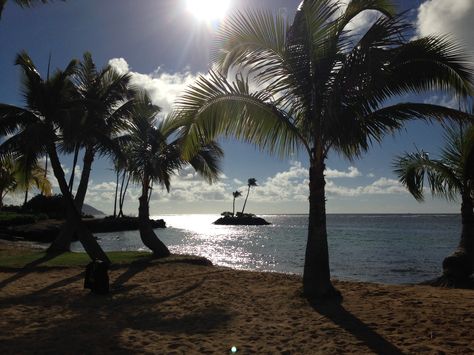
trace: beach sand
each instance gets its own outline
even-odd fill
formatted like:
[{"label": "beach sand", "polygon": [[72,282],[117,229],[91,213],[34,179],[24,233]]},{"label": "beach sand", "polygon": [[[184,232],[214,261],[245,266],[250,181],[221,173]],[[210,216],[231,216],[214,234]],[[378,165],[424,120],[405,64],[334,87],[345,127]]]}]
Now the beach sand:
[{"label": "beach sand", "polygon": [[318,305],[311,305],[300,296],[301,277],[272,273],[259,273],[183,263],[154,263],[146,265],[140,264],[115,268],[110,271],[112,293],[107,296],[96,296],[83,289],[83,268],[39,268],[29,272],[0,272],[0,354],[39,353],[120,353],[181,354],[204,353],[227,354],[234,345],[238,353],[327,354],[353,353],[357,354],[442,353],[474,354],[474,291],[441,289],[424,286],[401,286],[335,281],[344,298],[341,304],[322,303]]}]

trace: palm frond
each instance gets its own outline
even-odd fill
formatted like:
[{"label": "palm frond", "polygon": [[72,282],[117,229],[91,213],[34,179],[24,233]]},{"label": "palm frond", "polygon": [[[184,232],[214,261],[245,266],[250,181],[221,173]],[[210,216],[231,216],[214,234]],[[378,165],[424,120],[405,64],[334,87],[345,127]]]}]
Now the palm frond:
[{"label": "palm frond", "polygon": [[211,72],[209,78],[201,77],[195,83],[186,90],[184,95],[177,101],[178,115],[189,118],[193,121],[187,131],[187,147],[199,146],[203,139],[211,141],[221,134],[228,137],[232,136],[254,144],[264,150],[284,156],[296,151],[298,145],[304,145],[309,151],[309,148],[287,114],[275,107],[267,93],[261,92],[250,93],[246,90],[247,86],[242,83],[238,84],[231,84],[221,75]]},{"label": "palm frond", "polygon": [[453,172],[450,167],[445,165],[442,161],[430,159],[426,153],[422,152],[407,153],[403,156],[397,157],[393,165],[395,174],[397,175],[400,181],[419,202],[424,200],[423,188],[425,180],[427,181],[430,189],[433,196],[439,196],[451,201],[455,200],[457,196],[463,189],[461,180]]},{"label": "palm frond", "polygon": [[248,67],[256,71],[265,67],[277,67],[284,61],[287,25],[285,20],[282,15],[278,14],[274,15],[269,11],[261,10],[248,10],[244,12],[237,12],[229,16],[221,26],[216,37],[216,51],[212,58],[219,72],[226,76],[230,68],[235,65]]},{"label": "palm frond", "polygon": [[372,144],[381,142],[384,136],[401,128],[403,124],[407,121],[416,119],[430,122],[435,121],[443,122],[451,120],[462,121],[466,121],[470,118],[466,113],[456,110],[441,106],[421,103],[402,103],[385,107],[365,115],[358,116],[356,112],[353,112],[351,107],[343,108],[335,113],[331,120],[325,121],[325,139],[328,143],[326,150],[333,148],[337,151],[345,156],[349,159],[359,156],[370,148]]}]

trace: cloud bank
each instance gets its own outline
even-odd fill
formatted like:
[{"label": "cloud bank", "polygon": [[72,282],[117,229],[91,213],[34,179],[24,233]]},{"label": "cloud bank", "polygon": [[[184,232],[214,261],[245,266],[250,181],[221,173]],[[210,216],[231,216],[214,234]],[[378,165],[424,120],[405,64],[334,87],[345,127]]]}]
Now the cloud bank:
[{"label": "cloud bank", "polygon": [[152,73],[146,74],[135,72],[130,68],[128,62],[123,58],[114,58],[109,60],[109,64],[121,74],[129,73],[131,77],[131,85],[141,88],[147,91],[153,103],[161,107],[163,116],[167,114],[171,111],[174,101],[182,94],[184,90],[196,80],[199,74],[194,74],[188,71],[183,72],[171,73],[161,72],[159,68]]},{"label": "cloud bank", "polygon": [[474,18],[474,0],[428,0],[421,4],[418,10],[417,23],[417,31],[419,36],[425,36],[434,34],[449,35],[456,39],[465,45],[468,51],[474,56],[474,44],[473,27],[472,22]]}]

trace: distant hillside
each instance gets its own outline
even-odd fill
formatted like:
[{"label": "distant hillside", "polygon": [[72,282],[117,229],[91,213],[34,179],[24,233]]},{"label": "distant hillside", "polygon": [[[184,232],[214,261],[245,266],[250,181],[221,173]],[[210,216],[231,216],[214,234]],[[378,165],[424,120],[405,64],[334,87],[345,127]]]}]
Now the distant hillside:
[{"label": "distant hillside", "polygon": [[83,214],[95,216],[105,216],[105,213],[87,204],[84,204],[82,210]]}]

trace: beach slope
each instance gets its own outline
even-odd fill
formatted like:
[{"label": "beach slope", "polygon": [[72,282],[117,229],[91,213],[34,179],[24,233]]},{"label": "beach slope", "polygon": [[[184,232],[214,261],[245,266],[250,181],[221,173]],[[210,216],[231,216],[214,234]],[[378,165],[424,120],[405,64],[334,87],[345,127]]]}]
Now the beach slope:
[{"label": "beach slope", "polygon": [[226,354],[234,345],[240,353],[330,354],[341,353],[367,354],[426,353],[474,353],[474,292],[469,290],[455,290],[439,289],[426,286],[395,286],[350,282],[334,282],[345,298],[341,304],[324,303],[313,305],[300,297],[299,290],[301,282],[300,277],[273,273],[261,273],[176,262],[153,262],[119,266],[110,271],[112,293],[107,296],[95,296],[83,289],[83,267],[56,268],[37,268],[27,271],[3,269],[0,273],[0,354],[36,353],[193,353],[207,353]]}]

